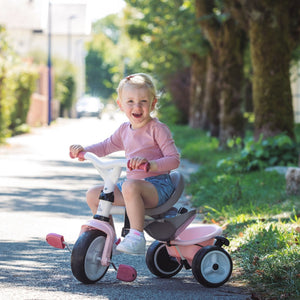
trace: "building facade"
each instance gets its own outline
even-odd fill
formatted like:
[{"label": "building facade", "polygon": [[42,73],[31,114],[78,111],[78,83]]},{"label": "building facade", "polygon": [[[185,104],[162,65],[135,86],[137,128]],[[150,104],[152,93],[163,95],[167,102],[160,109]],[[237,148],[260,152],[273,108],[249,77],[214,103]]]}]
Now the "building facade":
[{"label": "building facade", "polygon": [[[27,57],[39,53],[49,56],[51,52],[51,56],[70,61],[76,68],[77,98],[85,92],[85,50],[84,45],[90,36],[91,28],[91,21],[88,14],[87,4],[87,0],[60,1],[50,0],[52,1],[42,0],[0,0],[0,24],[5,25],[9,41],[16,53],[22,57]],[[51,42],[51,48],[49,45],[49,39]]]}]

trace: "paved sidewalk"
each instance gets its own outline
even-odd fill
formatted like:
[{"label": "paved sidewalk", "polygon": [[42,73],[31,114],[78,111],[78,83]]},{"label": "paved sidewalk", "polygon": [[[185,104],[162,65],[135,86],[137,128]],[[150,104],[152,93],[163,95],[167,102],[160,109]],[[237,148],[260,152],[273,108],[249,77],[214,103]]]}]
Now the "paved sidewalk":
[{"label": "paved sidewalk", "polygon": [[[71,245],[76,241],[82,223],[91,216],[85,201],[85,190],[100,180],[96,170],[87,162],[80,162],[70,159],[68,155],[68,146],[73,143],[90,144],[102,139],[117,128],[123,116],[117,116],[116,121],[104,115],[102,120],[87,118],[76,120],[67,120],[61,119],[50,127],[37,128],[31,133],[9,139],[7,145],[0,147],[0,258],[0,299],[50,299],[157,299],[162,298],[166,300],[175,298],[182,299],[201,299],[232,300],[247,299],[249,295],[232,281],[217,289],[209,289],[202,286],[194,279],[191,270],[183,270],[173,278],[167,279],[157,278],[147,269],[144,256],[118,255],[115,260],[117,265],[122,263],[134,266],[138,273],[137,279],[131,283],[120,282],[116,278],[116,273],[111,267],[104,278],[94,285],[84,285],[75,280],[70,270],[70,255],[67,251],[55,249],[47,245],[45,241],[46,234],[50,232],[62,233]],[[198,167],[183,160],[181,167],[185,177]],[[123,224],[117,220],[116,225],[118,233]],[[181,203],[188,205],[185,198],[181,198]],[[147,247],[153,241],[147,237]]]}]

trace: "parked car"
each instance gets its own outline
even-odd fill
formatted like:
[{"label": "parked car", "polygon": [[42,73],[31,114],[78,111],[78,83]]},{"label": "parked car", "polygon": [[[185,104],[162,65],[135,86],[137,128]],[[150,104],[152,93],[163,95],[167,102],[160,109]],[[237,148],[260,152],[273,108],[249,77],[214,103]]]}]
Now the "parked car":
[{"label": "parked car", "polygon": [[79,118],[83,116],[91,116],[101,118],[101,114],[104,106],[100,99],[96,97],[86,96],[85,96],[81,98],[77,101],[76,108],[77,117]]}]

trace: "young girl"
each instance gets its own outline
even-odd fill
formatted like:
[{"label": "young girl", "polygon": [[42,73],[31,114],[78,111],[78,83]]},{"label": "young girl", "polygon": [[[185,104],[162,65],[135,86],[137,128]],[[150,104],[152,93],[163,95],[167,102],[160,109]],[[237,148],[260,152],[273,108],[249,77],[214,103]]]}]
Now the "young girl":
[{"label": "young girl", "polygon": [[[127,213],[130,224],[130,231],[121,243],[117,246],[116,250],[131,254],[144,254],[146,242],[143,233],[145,208],[154,208],[166,202],[174,190],[174,188],[169,174],[170,170],[178,168],[180,162],[179,155],[170,131],[167,126],[160,122],[156,118],[152,118],[150,114],[154,109],[157,102],[156,90],[150,76],[142,73],[138,73],[128,76],[121,80],[117,89],[118,95],[117,103],[120,108],[126,115],[129,121],[123,124],[107,139],[99,143],[86,147],[79,145],[74,145],[70,146],[70,152],[75,156],[82,151],[89,151],[101,157],[117,151],[124,150],[126,158],[129,160],[129,167],[127,170],[127,179],[119,183],[115,189],[115,198],[114,205],[126,206]],[[101,186],[95,186],[88,190],[87,195],[87,202],[93,214],[96,214],[99,202],[99,196],[103,187]],[[139,165],[149,162],[150,166],[149,173],[142,170],[138,170]]]}]

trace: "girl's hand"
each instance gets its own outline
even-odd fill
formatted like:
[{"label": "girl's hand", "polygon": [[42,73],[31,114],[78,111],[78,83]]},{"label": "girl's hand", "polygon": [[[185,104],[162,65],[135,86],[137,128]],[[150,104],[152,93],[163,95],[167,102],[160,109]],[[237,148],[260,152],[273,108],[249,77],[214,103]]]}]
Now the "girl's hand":
[{"label": "girl's hand", "polygon": [[134,157],[136,158],[131,158],[128,164],[128,166],[130,170],[137,169],[138,169],[141,164],[145,164],[149,162],[148,161],[146,158]]},{"label": "girl's hand", "polygon": [[[84,148],[80,145],[74,144],[76,145],[71,145],[69,149],[70,151],[70,155],[75,158],[77,157],[80,152],[84,151]],[[79,158],[80,161],[82,161],[85,159],[81,159]]]}]

